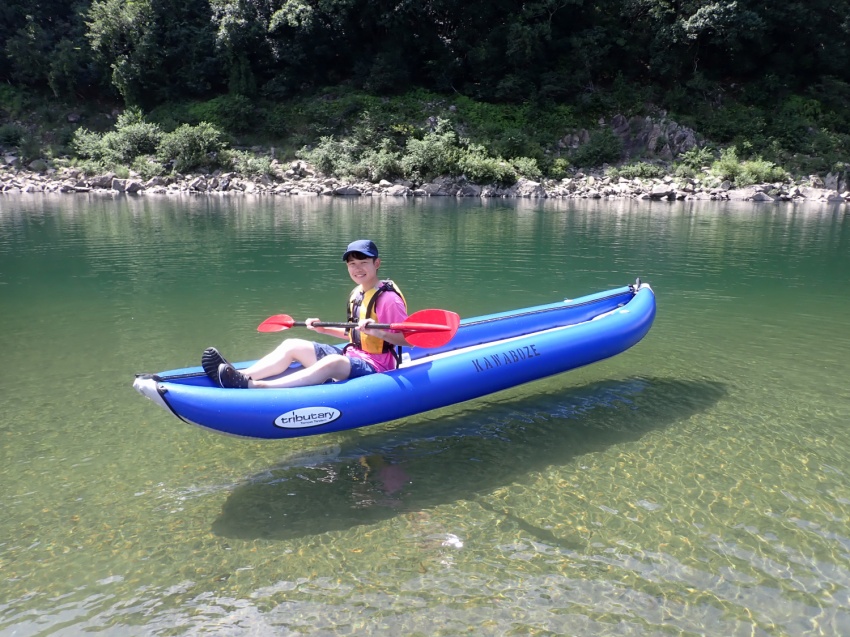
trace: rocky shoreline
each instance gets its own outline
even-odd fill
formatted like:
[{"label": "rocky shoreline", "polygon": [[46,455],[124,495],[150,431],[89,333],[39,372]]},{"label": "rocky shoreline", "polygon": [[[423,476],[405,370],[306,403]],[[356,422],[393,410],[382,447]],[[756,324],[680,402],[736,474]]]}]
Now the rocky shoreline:
[{"label": "rocky shoreline", "polygon": [[575,173],[563,179],[535,181],[521,179],[510,187],[471,183],[462,178],[441,177],[426,183],[414,183],[402,180],[393,182],[345,181],[322,175],[304,161],[296,161],[286,165],[273,160],[271,176],[251,177],[230,172],[192,173],[143,180],[132,173],[125,179],[110,173],[87,177],[79,169],[66,167],[23,170],[8,164],[0,166],[0,193],[95,193],[138,196],[161,195],[237,195],[426,197],[433,196],[503,198],[515,198],[679,200],[732,200],[762,202],[783,202],[850,203],[850,186],[837,176],[830,175],[824,180],[815,176],[783,183],[770,183],[739,187],[709,177],[682,179],[670,175],[660,178],[627,178],[606,176],[604,170]]}]

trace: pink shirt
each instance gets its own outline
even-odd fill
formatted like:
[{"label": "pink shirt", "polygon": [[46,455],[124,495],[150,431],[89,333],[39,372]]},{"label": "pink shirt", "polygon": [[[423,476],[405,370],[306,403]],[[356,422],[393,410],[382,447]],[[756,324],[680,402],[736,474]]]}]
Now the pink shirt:
[{"label": "pink shirt", "polygon": [[[399,295],[391,292],[386,292],[379,295],[375,306],[376,318],[376,323],[394,323],[403,322],[408,318],[404,303]],[[377,354],[371,354],[354,347],[350,347],[346,349],[346,356],[361,358],[371,364],[377,372],[383,372],[390,371],[396,368],[396,361],[393,351]]]}]

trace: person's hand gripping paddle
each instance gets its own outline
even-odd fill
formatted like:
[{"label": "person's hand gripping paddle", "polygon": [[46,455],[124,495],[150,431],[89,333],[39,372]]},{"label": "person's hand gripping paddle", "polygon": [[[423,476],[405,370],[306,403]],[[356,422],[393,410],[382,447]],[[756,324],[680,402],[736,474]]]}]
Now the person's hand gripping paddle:
[{"label": "person's hand gripping paddle", "polygon": [[[395,331],[403,333],[406,339],[411,345],[426,348],[438,347],[447,344],[454,336],[459,326],[460,318],[456,313],[440,309],[428,309],[418,311],[408,316],[404,322],[386,324],[370,323],[371,328]],[[284,314],[270,316],[257,327],[258,332],[278,332],[298,326],[305,326],[304,321],[295,321],[291,316]],[[313,327],[329,327],[356,328],[359,324],[347,322],[314,322]]]}]

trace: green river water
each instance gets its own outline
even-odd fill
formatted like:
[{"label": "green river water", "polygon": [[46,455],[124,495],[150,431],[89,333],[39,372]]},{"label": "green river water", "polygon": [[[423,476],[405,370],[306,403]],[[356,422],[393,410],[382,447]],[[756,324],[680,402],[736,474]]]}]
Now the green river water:
[{"label": "green river water", "polygon": [[[708,203],[566,202],[293,198],[189,198],[3,195],[0,209],[0,635],[660,635],[779,636],[850,634],[850,212],[847,206]],[[279,441],[234,439],[185,424],[131,390],[133,374],[198,364],[201,350],[214,344],[231,360],[255,359],[276,345],[281,335],[256,333],[255,325],[272,313],[340,320],[351,283],[339,256],[350,239],[372,237],[382,249],[382,275],[400,283],[413,310],[437,306],[468,316],[572,298],[642,280],[651,284],[659,301],[656,323],[643,342],[616,358],[476,401],[400,421],[343,433]]]}]

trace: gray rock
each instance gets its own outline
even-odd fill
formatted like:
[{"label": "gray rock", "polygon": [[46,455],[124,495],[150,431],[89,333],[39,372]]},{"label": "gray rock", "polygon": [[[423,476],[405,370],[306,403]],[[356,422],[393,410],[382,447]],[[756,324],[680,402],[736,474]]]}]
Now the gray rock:
[{"label": "gray rock", "polygon": [[96,188],[112,188],[112,183],[115,178],[115,174],[110,172],[99,176],[92,177],[88,182],[91,187]]},{"label": "gray rock", "polygon": [[386,195],[391,196],[410,196],[412,193],[409,187],[400,184],[392,185],[386,190]]},{"label": "gray rock", "polygon": [[839,175],[831,172],[826,175],[824,182],[824,188],[828,190],[838,191],[838,187]]},{"label": "gray rock", "polygon": [[441,184],[433,183],[429,183],[421,185],[420,190],[427,196],[447,196],[448,192],[445,190]]},{"label": "gray rock", "polygon": [[471,184],[465,184],[457,192],[456,196],[461,197],[480,197],[482,189],[480,186]]},{"label": "gray rock", "polygon": [[772,196],[764,192],[755,192],[750,198],[751,201],[758,202],[773,202],[776,200]]},{"label": "gray rock", "polygon": [[546,198],[547,194],[541,183],[522,178],[520,178],[511,190],[514,192],[516,197],[531,198]]},{"label": "gray rock", "polygon": [[668,184],[661,183],[663,184],[657,184],[652,187],[649,193],[650,198],[654,200],[669,199],[675,197],[675,189]]},{"label": "gray rock", "polygon": [[352,186],[342,186],[333,190],[333,193],[338,196],[359,196],[363,193],[357,188]]}]

